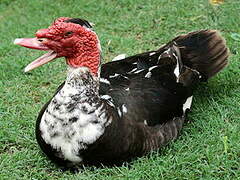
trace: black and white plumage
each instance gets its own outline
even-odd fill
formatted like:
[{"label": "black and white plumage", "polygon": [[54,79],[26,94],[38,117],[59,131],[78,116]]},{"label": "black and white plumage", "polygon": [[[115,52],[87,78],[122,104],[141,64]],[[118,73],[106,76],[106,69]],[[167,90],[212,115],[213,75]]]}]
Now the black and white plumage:
[{"label": "black and white plumage", "polygon": [[[228,50],[223,39],[216,30],[201,30],[177,37],[156,51],[152,51],[125,58],[120,60],[116,60],[102,65],[100,76],[94,76],[91,72],[91,68],[82,67],[70,68],[66,81],[59,87],[56,93],[53,97],[42,109],[38,117],[36,125],[36,135],[38,143],[45,154],[56,163],[62,166],[78,166],[84,164],[117,164],[148,153],[153,150],[159,149],[170,141],[177,138],[186,118],[186,112],[191,106],[193,93],[192,92],[193,85],[201,81],[205,81],[214,75],[227,65]],[[73,23],[77,22],[75,18]]]}]

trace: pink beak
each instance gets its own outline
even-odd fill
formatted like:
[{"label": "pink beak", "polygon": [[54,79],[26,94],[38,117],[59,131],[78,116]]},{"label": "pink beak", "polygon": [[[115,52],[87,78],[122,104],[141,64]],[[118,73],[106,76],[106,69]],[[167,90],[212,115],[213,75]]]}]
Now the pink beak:
[{"label": "pink beak", "polygon": [[36,68],[51,61],[57,57],[57,53],[53,51],[43,44],[42,42],[46,40],[45,38],[18,38],[20,39],[15,39],[14,44],[29,48],[34,49],[40,50],[49,51],[49,52],[38,58],[34,61],[25,67],[24,71],[27,72]]},{"label": "pink beak", "polygon": [[33,38],[18,38],[14,40],[14,44],[29,48],[33,49],[42,50],[51,50],[40,42],[43,41],[43,39]]}]

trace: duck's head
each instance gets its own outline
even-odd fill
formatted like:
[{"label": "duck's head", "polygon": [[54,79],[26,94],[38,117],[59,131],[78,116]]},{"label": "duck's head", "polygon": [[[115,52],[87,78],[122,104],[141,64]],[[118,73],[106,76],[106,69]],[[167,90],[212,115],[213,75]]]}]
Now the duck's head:
[{"label": "duck's head", "polygon": [[88,21],[82,19],[62,17],[57,19],[46,29],[41,29],[36,32],[36,38],[20,38],[15,40],[14,43],[28,48],[46,51],[50,51],[47,53],[40,57],[31,63],[25,68],[25,72],[27,72],[51,61],[54,59],[61,57],[65,57],[66,61],[69,66],[74,68],[81,67],[88,67],[93,74],[97,76],[100,63],[100,58],[101,50],[99,41],[97,36],[95,32],[91,29],[92,27]]}]

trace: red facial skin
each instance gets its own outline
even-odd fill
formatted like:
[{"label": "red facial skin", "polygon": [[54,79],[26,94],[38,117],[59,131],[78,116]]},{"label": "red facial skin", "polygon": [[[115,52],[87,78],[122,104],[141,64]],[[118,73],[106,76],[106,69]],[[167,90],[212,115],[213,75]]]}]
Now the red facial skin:
[{"label": "red facial skin", "polygon": [[69,23],[63,21],[70,19],[71,18],[67,18],[63,17],[57,19],[51,26],[46,29],[42,29],[36,32],[36,36],[40,41],[42,37],[43,38],[41,43],[57,53],[57,57],[66,57],[67,64],[72,67],[80,67],[84,66],[89,68],[92,73],[96,76],[98,72],[100,61],[100,50],[98,46],[99,41],[97,35],[92,31],[78,24],[73,23],[69,22]]}]

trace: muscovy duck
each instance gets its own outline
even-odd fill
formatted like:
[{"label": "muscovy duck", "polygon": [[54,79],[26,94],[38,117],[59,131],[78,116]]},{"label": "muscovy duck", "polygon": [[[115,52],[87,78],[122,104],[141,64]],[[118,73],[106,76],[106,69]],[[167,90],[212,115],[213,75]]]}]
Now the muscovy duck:
[{"label": "muscovy duck", "polygon": [[35,38],[23,38],[15,40],[15,44],[34,49],[49,51],[49,52],[31,63],[24,70],[29,71],[54,59],[65,56],[69,69],[66,80],[61,84],[54,95],[41,110],[36,122],[36,138],[43,152],[53,161],[59,165],[67,167],[78,166],[84,164],[118,164],[143,155],[153,150],[159,149],[170,141],[177,138],[185,120],[187,112],[192,103],[193,85],[199,82],[208,80],[226,66],[229,53],[224,40],[216,30],[200,30],[176,37],[168,43],[162,46],[157,50],[143,53],[106,63],[101,65],[101,49],[99,40],[90,23],[83,19],[62,17],[55,20],[52,25],[45,29],[38,30]]}]

